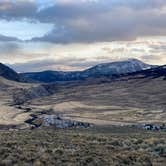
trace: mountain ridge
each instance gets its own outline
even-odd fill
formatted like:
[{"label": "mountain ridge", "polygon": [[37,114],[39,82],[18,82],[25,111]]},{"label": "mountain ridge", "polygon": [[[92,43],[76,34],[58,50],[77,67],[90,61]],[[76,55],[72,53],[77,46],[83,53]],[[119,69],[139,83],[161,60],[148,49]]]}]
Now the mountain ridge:
[{"label": "mountain ridge", "polygon": [[49,83],[49,82],[64,81],[84,80],[88,78],[95,78],[103,76],[107,76],[111,77],[111,76],[124,74],[131,73],[143,70],[153,68],[158,66],[154,65],[150,65],[142,62],[142,61],[135,59],[127,59],[129,60],[113,62],[109,63],[105,63],[99,64],[83,71],[64,72],[62,71],[52,71],[50,70],[38,72],[20,73],[20,76],[27,78],[25,79],[30,79],[35,81]]}]

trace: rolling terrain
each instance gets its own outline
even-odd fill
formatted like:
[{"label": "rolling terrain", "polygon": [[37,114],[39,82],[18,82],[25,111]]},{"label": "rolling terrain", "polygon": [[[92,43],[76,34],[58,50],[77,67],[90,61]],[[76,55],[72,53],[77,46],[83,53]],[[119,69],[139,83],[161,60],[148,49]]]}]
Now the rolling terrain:
[{"label": "rolling terrain", "polygon": [[31,84],[18,82],[6,79],[7,78],[1,77],[0,78],[0,129],[8,128],[12,128],[17,126],[17,128],[27,128],[28,126],[29,125],[25,124],[25,121],[30,118],[29,113],[25,110],[21,110],[15,105],[19,105],[25,101],[29,100],[27,99],[32,99],[37,97],[41,97],[44,95],[48,95],[48,92],[41,86],[37,84]]},{"label": "rolling terrain", "polygon": [[[4,166],[21,165],[33,165],[37,166],[52,165],[77,166],[86,165],[91,166],[95,165],[98,166],[102,165],[107,166],[165,166],[166,158],[166,135],[164,131],[147,131],[141,128],[135,127],[135,125],[141,125],[146,123],[157,124],[166,124],[166,81],[166,66],[160,67],[152,68],[145,70],[122,74],[115,77],[109,76],[102,76],[95,78],[88,78],[84,80],[50,83],[28,83],[6,79],[1,75],[0,80],[0,165]],[[60,115],[64,118],[81,122],[87,122],[94,125],[88,128],[75,128],[59,129],[52,126],[35,128],[28,122],[34,117],[45,116],[47,115]]]},{"label": "rolling terrain", "polygon": [[86,81],[84,83],[76,85],[64,85],[56,89],[56,94],[42,98],[37,99],[28,102],[28,105],[32,105],[33,108],[38,110],[45,109],[52,109],[53,112],[64,114],[67,117],[72,118],[83,121],[96,123],[101,125],[104,124],[117,124],[119,125],[139,123],[165,123],[166,111],[166,104],[165,100],[166,94],[165,90],[166,86],[164,78],[166,76],[160,76],[156,78],[151,77],[146,77],[140,74],[136,75],[128,76],[121,77],[111,81],[107,79],[103,82],[104,78],[100,81],[96,80],[97,83]]},{"label": "rolling terrain", "polygon": [[[165,90],[166,86],[165,82],[166,70],[165,65],[160,67],[152,68],[145,70],[122,74],[113,78],[110,76],[101,76],[97,78],[88,78],[84,80],[70,81],[65,82],[44,84],[40,83],[24,83],[8,80],[2,77],[0,78],[1,84],[0,83],[1,103],[1,117],[0,124],[2,125],[6,124],[19,125],[25,124],[25,121],[33,114],[38,115],[38,113],[61,114],[64,118],[71,119],[91,123],[98,125],[127,125],[149,123],[155,123],[160,124],[166,122],[166,101],[165,103],[166,94]],[[6,112],[6,115],[3,113]]]}]

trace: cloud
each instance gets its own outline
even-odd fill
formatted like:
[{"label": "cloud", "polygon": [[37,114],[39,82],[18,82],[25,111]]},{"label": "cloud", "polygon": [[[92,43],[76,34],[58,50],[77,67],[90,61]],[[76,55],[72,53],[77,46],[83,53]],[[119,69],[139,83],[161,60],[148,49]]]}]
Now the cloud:
[{"label": "cloud", "polygon": [[0,34],[0,41],[18,41],[20,40],[15,37],[13,37],[5,36]]},{"label": "cloud", "polygon": [[58,70],[65,71],[82,70],[93,66],[100,63],[104,63],[127,59],[130,58],[134,58],[139,59],[147,63],[152,64],[161,65],[166,63],[165,50],[165,42],[163,42],[161,38],[149,38],[145,39],[140,39],[133,41],[109,42],[100,43],[68,44],[62,45],[64,44],[45,43],[39,42],[22,44],[18,43],[18,45],[14,45],[12,42],[8,42],[8,45],[4,44],[0,44],[0,57],[2,61],[8,64],[17,71],[20,72],[42,71],[45,70]]},{"label": "cloud", "polygon": [[0,43],[0,53],[3,54],[11,54],[16,53],[19,48],[19,45],[14,42],[15,43],[11,42],[9,42],[5,44]]},{"label": "cloud", "polygon": [[[166,35],[166,24],[165,20],[166,16],[166,1],[164,0],[123,0],[82,0],[78,1],[72,0],[55,0],[49,1],[50,5],[46,5],[40,1],[36,0],[16,0],[15,2],[10,0],[2,0],[0,3],[0,18],[8,20],[20,20],[24,19],[36,22],[54,24],[54,28],[51,32],[46,34],[42,37],[34,37],[32,41],[44,41],[56,43],[90,42],[111,41],[129,40],[133,40],[139,37],[150,36],[162,35]],[[41,4],[46,7],[40,8]]]},{"label": "cloud", "polygon": [[58,4],[46,9],[39,12],[38,15],[38,19],[45,22],[55,22],[55,28],[49,33],[45,35],[41,38],[34,38],[33,41],[46,41],[55,43],[86,42],[112,41],[129,40],[134,40],[139,37],[150,36],[162,35],[166,35],[166,24],[165,20],[166,16],[166,1],[161,0],[157,1],[152,0],[134,1],[112,1],[105,0],[103,1],[98,1],[94,2],[90,1],[83,1],[79,3],[73,3],[69,1],[67,4]]},{"label": "cloud", "polygon": [[41,71],[43,69],[48,70],[46,69],[50,69],[51,71],[52,67],[53,66],[55,65],[55,61],[51,59],[47,59],[49,60],[34,60],[24,63],[6,64],[15,70],[19,72],[28,72],[37,71]]},{"label": "cloud", "polygon": [[37,12],[37,5],[35,1],[29,0],[16,0],[15,2],[11,0],[3,0],[1,1],[0,2],[0,16],[2,19],[11,20],[23,19],[25,18],[29,19],[33,19],[33,15]]},{"label": "cloud", "polygon": [[[166,63],[165,53],[166,30],[166,0],[78,0],[50,0],[46,1],[40,0],[0,0],[0,60],[5,63],[10,64],[18,71],[38,71],[51,69],[58,70],[81,70],[92,66],[99,63],[109,62],[122,59],[131,58],[138,58],[148,63],[157,64],[162,64]],[[43,25],[49,25],[48,27]]]},{"label": "cloud", "polygon": [[97,63],[86,61],[86,59],[84,58],[78,58],[67,57],[69,58],[64,58],[56,60],[54,59],[35,60],[27,61],[29,62],[20,63],[10,64],[6,64],[15,70],[19,72],[31,72],[35,71],[52,70],[56,70],[63,71],[68,70],[70,71],[81,70],[92,65],[96,64]]}]

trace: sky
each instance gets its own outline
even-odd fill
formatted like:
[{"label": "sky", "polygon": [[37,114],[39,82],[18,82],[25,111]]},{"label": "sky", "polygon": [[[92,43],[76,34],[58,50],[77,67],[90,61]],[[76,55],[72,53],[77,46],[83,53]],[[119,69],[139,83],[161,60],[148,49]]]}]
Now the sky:
[{"label": "sky", "polygon": [[10,66],[18,72],[24,72],[50,70],[61,70],[66,71],[83,70],[100,63],[110,62],[122,60],[130,58],[136,58],[146,63],[160,65],[166,64],[166,0],[0,0],[0,62],[4,63]]}]

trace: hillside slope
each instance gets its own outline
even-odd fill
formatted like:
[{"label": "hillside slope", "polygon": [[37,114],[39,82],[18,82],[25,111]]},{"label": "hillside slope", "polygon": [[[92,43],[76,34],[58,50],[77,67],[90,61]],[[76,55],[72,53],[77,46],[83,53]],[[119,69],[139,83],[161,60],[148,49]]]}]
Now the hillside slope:
[{"label": "hillside slope", "polygon": [[29,112],[26,110],[30,107],[25,107],[24,109],[20,109],[21,105],[23,105],[24,102],[28,102],[28,100],[41,97],[50,95],[48,91],[42,85],[36,84],[22,83],[15,81],[9,80],[5,78],[0,76],[0,129],[13,128],[14,126],[18,126],[20,128],[24,128],[29,126],[23,122],[31,117],[30,116],[31,112]]},{"label": "hillside slope", "polygon": [[104,77],[99,79],[97,78],[90,80],[81,81],[59,86],[52,84],[47,85],[51,91],[56,89],[56,93],[53,95],[30,101],[27,105],[31,105],[34,109],[39,110],[47,110],[51,109],[55,113],[62,114],[66,117],[71,119],[83,121],[97,124],[102,125],[108,125],[112,124],[117,125],[124,125],[141,123],[166,123],[166,100],[165,102],[166,94],[166,80],[165,82],[166,70],[164,66],[152,70],[152,69],[119,77],[113,80]]},{"label": "hillside slope", "polygon": [[20,76],[13,70],[7,66],[1,63],[0,64],[0,76],[1,76],[9,80],[18,81],[20,80]]}]

